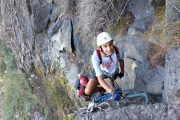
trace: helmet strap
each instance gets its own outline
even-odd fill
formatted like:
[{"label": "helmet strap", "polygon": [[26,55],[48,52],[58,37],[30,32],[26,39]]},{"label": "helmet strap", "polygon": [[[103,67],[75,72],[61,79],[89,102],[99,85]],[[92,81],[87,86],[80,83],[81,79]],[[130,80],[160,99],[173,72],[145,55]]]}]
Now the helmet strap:
[{"label": "helmet strap", "polygon": [[101,46],[100,47],[100,51],[105,55],[107,55],[103,50]]},{"label": "helmet strap", "polygon": [[[107,55],[103,50],[101,46],[100,45],[100,50],[106,57]],[[112,58],[110,54],[109,58],[110,56],[110,58],[112,62]]]}]

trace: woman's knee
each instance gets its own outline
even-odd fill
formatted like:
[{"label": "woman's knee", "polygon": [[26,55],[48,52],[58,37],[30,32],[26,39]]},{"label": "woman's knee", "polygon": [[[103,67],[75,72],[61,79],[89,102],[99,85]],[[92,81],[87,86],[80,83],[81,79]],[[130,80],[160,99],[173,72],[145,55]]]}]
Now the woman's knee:
[{"label": "woman's knee", "polygon": [[91,95],[92,91],[91,89],[86,88],[85,91],[86,96],[87,95]]},{"label": "woman's knee", "polygon": [[91,95],[92,94],[94,89],[97,85],[98,82],[92,79],[90,79],[85,89],[85,94],[87,95]]}]

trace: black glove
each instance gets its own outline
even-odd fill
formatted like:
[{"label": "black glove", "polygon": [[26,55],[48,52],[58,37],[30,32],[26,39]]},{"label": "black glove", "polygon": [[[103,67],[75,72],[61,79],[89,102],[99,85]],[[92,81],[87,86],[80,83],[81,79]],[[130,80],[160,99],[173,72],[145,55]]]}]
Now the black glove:
[{"label": "black glove", "polygon": [[123,94],[119,91],[115,90],[113,94],[113,98],[115,101],[119,101],[121,99],[122,95]]},{"label": "black glove", "polygon": [[124,76],[124,72],[120,72],[118,76],[120,79]]}]

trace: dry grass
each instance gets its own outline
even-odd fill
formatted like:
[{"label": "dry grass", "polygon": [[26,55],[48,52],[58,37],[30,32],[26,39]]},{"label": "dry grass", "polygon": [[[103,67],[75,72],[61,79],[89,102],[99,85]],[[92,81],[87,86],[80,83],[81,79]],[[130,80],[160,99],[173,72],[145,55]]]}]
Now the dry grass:
[{"label": "dry grass", "polygon": [[149,30],[147,36],[149,39],[149,44],[148,55],[148,59],[151,65],[151,67],[155,67],[153,66],[158,65],[164,66],[165,59],[164,57],[166,52],[170,49],[174,47],[179,47],[180,45],[180,21],[177,21],[171,24],[167,24],[165,18],[165,7],[159,7],[158,9],[157,7],[155,14],[155,18],[156,18],[152,27],[150,31]]},{"label": "dry grass", "polygon": [[[121,14],[119,13],[121,12],[117,11],[117,8],[115,8],[115,4],[119,3],[117,2],[121,2],[123,7],[125,0],[118,1],[116,0],[97,0],[99,1],[93,0],[81,0],[78,7],[80,19],[80,25],[82,29],[83,33],[81,34],[87,39],[85,40],[90,40],[100,32],[105,31],[110,31],[114,24],[115,23],[117,23],[118,17]],[[118,9],[119,10],[119,7]]]},{"label": "dry grass", "polygon": [[165,55],[166,49],[158,45],[153,43],[149,43],[148,48],[148,58],[150,65],[151,68],[155,67],[157,65],[161,66],[165,66]]}]

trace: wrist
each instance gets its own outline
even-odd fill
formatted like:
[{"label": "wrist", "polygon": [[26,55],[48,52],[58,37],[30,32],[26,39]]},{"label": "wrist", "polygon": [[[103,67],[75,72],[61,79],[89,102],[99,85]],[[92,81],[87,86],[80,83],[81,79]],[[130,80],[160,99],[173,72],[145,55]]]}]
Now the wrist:
[{"label": "wrist", "polygon": [[108,92],[112,95],[113,95],[114,91],[114,89],[112,89]]},{"label": "wrist", "polygon": [[123,71],[122,69],[120,73],[124,73],[124,69]]}]

